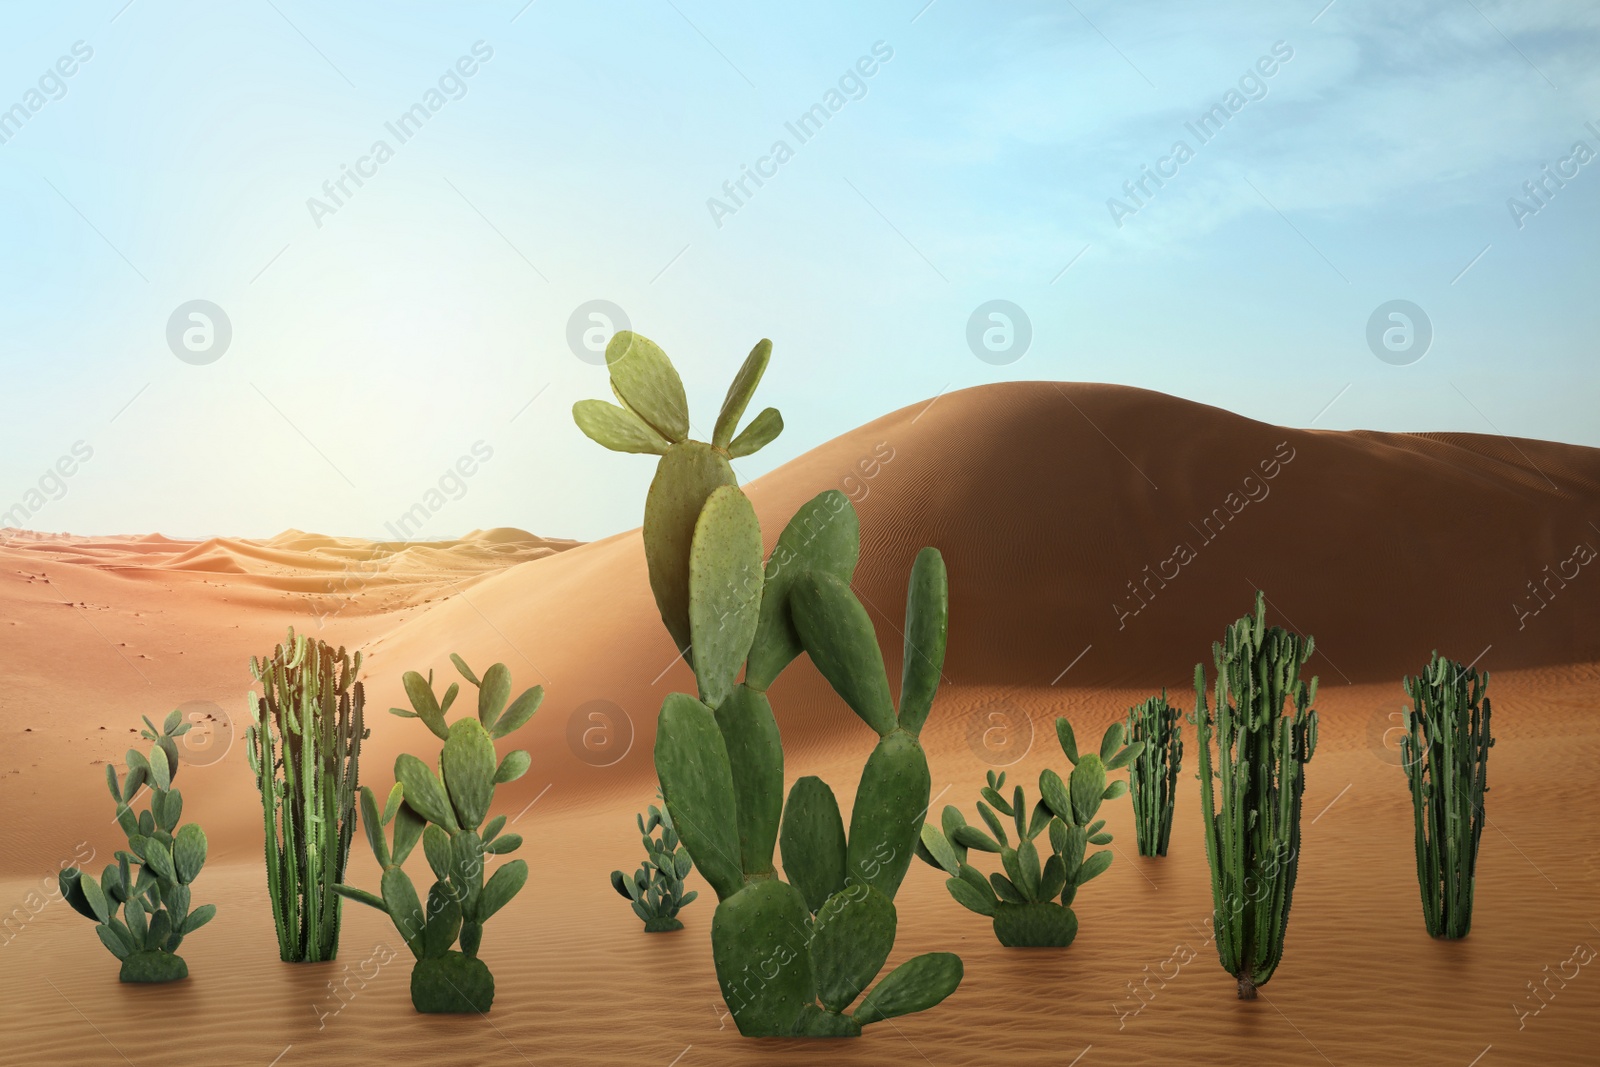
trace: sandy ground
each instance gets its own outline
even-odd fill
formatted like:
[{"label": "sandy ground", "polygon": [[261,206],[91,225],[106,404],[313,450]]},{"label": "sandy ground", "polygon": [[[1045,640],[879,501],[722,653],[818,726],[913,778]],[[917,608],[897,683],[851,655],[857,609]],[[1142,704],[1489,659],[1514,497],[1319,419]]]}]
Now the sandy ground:
[{"label": "sandy ground", "polygon": [[[384,545],[291,532],[268,541],[18,536],[0,546],[0,959],[1,1063],[320,1064],[510,1062],[681,1064],[904,1060],[911,1063],[1591,1064],[1600,1023],[1599,928],[1600,583],[1577,548],[1600,540],[1600,452],[1570,446],[1484,437],[1290,431],[1136,389],[1034,383],[970,390],[898,412],[820,447],[749,486],[771,541],[788,515],[818,490],[840,487],[858,501],[865,537],[858,580],[896,677],[905,567],[921,544],[937,544],[951,566],[952,625],[947,677],[926,736],[937,799],[969,811],[985,767],[1002,764],[1020,781],[1063,763],[1049,725],[1061,713],[1094,736],[1133,701],[1164,685],[1187,707],[1193,664],[1262,586],[1275,620],[1317,635],[1322,741],[1308,773],[1304,856],[1284,964],[1256,1004],[1239,1003],[1206,938],[1210,901],[1196,790],[1187,773],[1169,858],[1138,859],[1126,800],[1108,806],[1119,859],[1079,896],[1080,938],[1065,952],[1005,950],[919,863],[902,889],[895,961],[930,949],[960,952],[967,979],[945,1005],[828,1046],[740,1040],[721,1009],[709,953],[710,893],[685,912],[686,931],[648,937],[606,881],[640,857],[631,815],[650,799],[653,711],[668,690],[690,686],[652,609],[636,531],[584,546],[501,528],[429,545]],[[496,798],[528,841],[529,887],[489,925],[483,951],[499,986],[488,1018],[428,1019],[410,1011],[406,949],[383,915],[349,907],[339,962],[296,966],[278,962],[260,859],[260,811],[241,746],[249,656],[267,653],[289,625],[368,651],[367,782],[386,790],[395,753],[437,751],[420,725],[387,716],[402,670],[505,660],[519,685],[546,684],[548,700],[518,741],[535,753],[532,771]],[[169,987],[124,987],[88,923],[54,898],[54,871],[75,858],[97,870],[120,844],[99,764],[120,761],[139,724],[180,706],[197,719],[178,784],[212,843],[195,901],[219,903],[218,918],[184,945],[191,980]],[[1490,669],[1497,735],[1473,933],[1458,945],[1429,940],[1417,905],[1408,799],[1389,731],[1404,700],[1397,681],[1435,649]],[[820,772],[847,803],[872,738],[802,661],[774,689],[790,779]],[[358,837],[352,880],[375,885],[374,862]]]}]

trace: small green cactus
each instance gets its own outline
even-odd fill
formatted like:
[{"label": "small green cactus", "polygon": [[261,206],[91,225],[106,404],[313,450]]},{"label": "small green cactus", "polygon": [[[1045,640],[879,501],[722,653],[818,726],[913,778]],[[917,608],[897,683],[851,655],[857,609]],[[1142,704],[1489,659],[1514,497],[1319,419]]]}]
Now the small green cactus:
[{"label": "small green cactus", "polygon": [[[115,852],[116,865],[107,865],[98,880],[74,867],[65,868],[58,877],[62,895],[75,910],[99,924],[95,931],[106,948],[121,961],[120,981],[132,983],[157,983],[184,979],[188,973],[186,962],[175,953],[186,936],[208,923],[217,910],[212,904],[191,908],[191,886],[204,864],[208,841],[197,823],[179,824],[183,806],[182,793],[171,785],[179,766],[179,750],[174,740],[192,729],[177,709],[170,713],[159,731],[147,716],[140,736],[153,743],[148,756],[134,748],[126,751],[127,775],[119,780],[115,766],[107,765],[107,784],[116,805],[116,820],[128,838],[128,849]],[[145,784],[150,787],[149,807],[136,813],[131,806]]]},{"label": "small green cactus", "polygon": [[[612,450],[661,455],[646,502],[643,536],[650,581],[664,624],[697,677],[698,697],[674,692],[660,711],[654,756],[666,807],[694,865],[719,897],[712,924],[712,953],[722,992],[742,1036],[854,1037],[869,1023],[930,1008],[952,993],[961,980],[962,962],[951,953],[927,953],[898,966],[845,1015],[884,965],[893,946],[897,917],[892,899],[907,870],[928,802],[930,775],[918,736],[931,708],[945,652],[948,595],[943,560],[932,547],[917,556],[908,588],[904,677],[896,707],[871,621],[849,585],[860,551],[856,511],[839,491],[822,492],[793,517],[763,566],[761,527],[728,462],[770,443],[783,424],[771,407],[734,434],[770,358],[771,342],[757,343],[727,392],[710,444],[691,440],[684,388],[666,355],[646,338],[623,330],[606,347],[612,387],[622,406],[586,400],[574,406],[574,420],[588,436]],[[848,836],[833,791],[817,777],[802,777],[783,800],[783,749],[767,691],[780,672],[805,651],[833,688],[879,737],[858,785]],[[786,881],[778,878],[772,855],[780,843]]]},{"label": "small green cactus", "polygon": [[[459,673],[478,689],[477,712],[447,724],[446,716],[460,689],[452,682],[441,701],[433,692],[433,677],[407,671],[402,680],[413,710],[392,708],[393,715],[420,719],[443,743],[437,774],[417,757],[402,753],[395,762],[395,784],[380,814],[372,789],[361,787],[361,823],[382,871],[380,895],[340,883],[336,892],[387,913],[416,959],[410,985],[414,1009],[424,1013],[487,1013],[495,997],[493,976],[478,955],[485,922],[510,901],[526,882],[529,868],[520,858],[502,864],[485,880],[487,857],[508,854],[522,845],[521,835],[504,832],[506,816],[488,817],[496,785],[514,781],[526,772],[532,759],[526,750],[516,749],[497,762],[494,743],[526,724],[542,701],[543,687],[529,688],[508,705],[512,677],[503,662],[492,665],[480,680],[459,656],[450,656]],[[436,880],[428,892],[425,908],[402,865],[420,840]]]},{"label": "small green cactus", "polygon": [[1214,699],[1208,706],[1204,665],[1196,664],[1195,679],[1200,792],[1214,904],[1213,923],[1220,962],[1237,981],[1239,999],[1256,999],[1256,990],[1270,979],[1280,962],[1300,856],[1300,828],[1305,766],[1314,754],[1317,734],[1316,676],[1306,686],[1299,674],[1314,650],[1314,639],[1264,624],[1265,594],[1258,591],[1255,612],[1230,625],[1224,642],[1212,644],[1216,676]]},{"label": "small green cactus", "polygon": [[[692,864],[687,850],[681,846],[669,813],[653,804],[648,807],[648,821],[642,813],[636,818],[647,856],[642,865],[631,877],[618,870],[611,872],[611,884],[622,897],[630,901],[633,911],[644,923],[644,932],[666,932],[683,929],[683,923],[676,917],[681,910],[699,896],[697,892],[683,890]],[[660,827],[659,839],[653,832]]]},{"label": "small green cactus", "polygon": [[1401,750],[1413,800],[1417,870],[1426,929],[1432,937],[1459,938],[1467,935],[1471,927],[1476,860],[1483,827],[1488,751],[1495,743],[1490,731],[1491,704],[1486,692],[1490,676],[1435,653],[1420,677],[1406,677],[1402,683],[1414,706],[1407,710]]},{"label": "small green cactus", "polygon": [[342,902],[332,887],[342,882],[355,827],[360,748],[370,731],[364,726],[364,688],[356,679],[363,658],[293,631],[268,657],[250,659],[251,674],[263,685],[263,696],[250,691],[248,701],[252,722],[247,731],[247,758],[262,800],[267,881],[282,961],[321,962],[337,957]]},{"label": "small green cactus", "polygon": [[1138,851],[1141,856],[1166,856],[1169,844],[1176,798],[1176,787],[1182,761],[1181,710],[1168,704],[1167,691],[1129,709],[1126,725],[1128,740],[1143,743],[1144,748],[1128,770],[1135,820]]},{"label": "small green cactus", "polygon": [[[1128,766],[1144,749],[1143,741],[1123,745],[1124,726],[1116,722],[1105,731],[1099,754],[1080,754],[1068,719],[1056,719],[1057,739],[1074,768],[1065,782],[1053,769],[1040,772],[1040,798],[1030,809],[1022,786],[1017,784],[1009,800],[1004,794],[1007,774],[990,771],[976,808],[993,836],[966,821],[955,805],[945,807],[939,828],[924,823],[916,852],[919,858],[950,875],[945,885],[957,902],[972,911],[991,918],[997,939],[1006,947],[1068,947],[1075,938],[1079,923],[1071,907],[1080,886],[1104,873],[1114,858],[1107,849],[1086,856],[1088,845],[1108,845],[1114,839],[1097,816],[1102,801],[1116,799],[1128,790],[1125,781],[1106,782],[1106,773]],[[999,854],[1004,872],[985,877],[966,861],[970,850]],[[1018,840],[1013,845],[999,815],[1013,819]],[[1035,841],[1048,829],[1049,851],[1043,856]]]}]

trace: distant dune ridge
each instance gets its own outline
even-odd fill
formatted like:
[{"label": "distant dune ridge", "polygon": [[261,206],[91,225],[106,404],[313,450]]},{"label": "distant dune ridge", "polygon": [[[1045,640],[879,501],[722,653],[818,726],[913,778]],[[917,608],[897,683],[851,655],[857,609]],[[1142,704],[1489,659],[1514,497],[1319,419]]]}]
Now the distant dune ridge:
[{"label": "distant dune ridge", "polygon": [[[1275,620],[1316,635],[1319,652],[1311,666],[1331,682],[1384,680],[1414,669],[1434,648],[1459,659],[1504,667],[1600,660],[1600,573],[1551,574],[1581,546],[1600,545],[1600,449],[1490,436],[1289,430],[1150,391],[1118,386],[1027,382],[973,388],[904,408],[818,447],[749,485],[770,548],[787,519],[817,491],[840,488],[858,502],[864,543],[856,585],[883,627],[900,625],[906,569],[922,544],[938,546],[949,564],[952,605],[948,676],[967,684],[1050,685],[1069,666],[1071,685],[1151,684],[1192,671],[1226,622],[1250,609],[1256,587],[1266,590]],[[505,635],[543,665],[542,647],[641,643],[670,659],[671,649],[649,604],[637,532],[487,579],[475,595],[507,605],[522,598],[543,607],[511,621]],[[559,638],[547,620],[579,576],[630,605],[619,619],[609,597],[566,601]],[[423,655],[430,623],[417,618],[393,638]]]},{"label": "distant dune ridge", "polygon": [[[903,954],[956,947],[968,960],[968,980],[945,1007],[903,1021],[903,1033],[836,1053],[842,1064],[939,1048],[938,1063],[988,1063],[1015,1054],[1068,1061],[1090,1042],[1128,1062],[1235,1062],[1240,1027],[1260,1028],[1264,1062],[1310,1062],[1308,1039],[1338,1062],[1382,1062],[1397,1039],[1385,1015],[1398,988],[1413,998],[1405,1025],[1433,1018],[1441,1041],[1505,1015],[1459,1062],[1519,1033],[1504,998],[1572,951],[1566,927],[1535,944],[1523,924],[1531,907],[1582,932],[1597,863],[1539,814],[1548,783],[1592,782],[1600,685],[1600,449],[1488,435],[1290,430],[1158,393],[1108,384],[1021,382],[971,388],[908,406],[822,444],[748,485],[769,549],[792,514],[819,491],[841,489],[861,512],[862,555],[854,586],[873,616],[897,688],[906,572],[923,544],[939,547],[950,569],[951,623],[945,682],[925,736],[939,800],[968,808],[987,762],[973,740],[977,711],[1005,700],[1038,737],[1064,712],[1094,737],[1141,694],[1168,685],[1185,708],[1194,665],[1263,588],[1271,621],[1315,635],[1324,727],[1305,802],[1313,814],[1285,963],[1271,989],[1295,1028],[1268,1010],[1240,1023],[1231,984],[1196,931],[1210,908],[1189,757],[1171,859],[1118,861],[1094,893],[1070,959],[1018,968],[920,866],[902,895]],[[18,901],[87,849],[96,871],[119,845],[99,763],[121,761],[139,720],[182,706],[209,717],[178,783],[212,841],[205,899],[222,899],[218,920],[185,946],[196,990],[251,1004],[248,1027],[230,1009],[199,1013],[205,1036],[162,1048],[171,1064],[270,1061],[290,1042],[317,1062],[383,1063],[396,1033],[437,1063],[501,1053],[507,1039],[598,1064],[641,1055],[640,1028],[654,1028],[662,1064],[692,1043],[694,1063],[760,1062],[762,1053],[719,1027],[707,939],[712,906],[689,908],[684,933],[644,939],[605,875],[638,862],[632,815],[651,799],[654,714],[668,691],[694,689],[651,599],[638,529],[583,545],[498,526],[446,541],[380,542],[287,530],[269,539],[57,535],[0,529],[0,887]],[[387,969],[322,1028],[329,975],[280,967],[261,881],[261,814],[241,749],[250,656],[268,654],[288,626],[363,650],[369,726],[361,780],[385,792],[396,753],[435,745],[419,723],[390,717],[404,671],[507,662],[518,688],[543,683],[548,697],[525,733],[534,767],[496,800],[540,846],[529,888],[484,948],[501,980],[491,1029],[432,1031],[408,1010],[402,968]],[[1492,816],[1469,955],[1427,942],[1417,910],[1404,782],[1383,742],[1407,674],[1434,650],[1492,671],[1499,745],[1490,764]],[[109,1050],[32,972],[49,974],[107,1034],[132,1033],[142,1010],[119,992],[109,957],[70,909],[27,899],[0,937],[11,959],[0,997],[43,1026],[29,1058],[87,1062]],[[847,806],[871,736],[803,661],[773,688],[790,780],[821,772]],[[1200,947],[1183,978],[1129,1023],[1127,986],[1186,939]],[[1044,980],[1075,1005],[1070,1042],[1056,1010],[1015,1017],[998,1047],[968,1038]],[[614,994],[614,968],[572,968],[589,951],[642,975],[627,1025],[596,1025],[592,1004]],[[1564,1014],[1550,1007],[1527,1051],[1563,1047],[1600,984]],[[364,961],[393,931],[357,908],[347,926],[351,963]],[[1576,786],[1563,791],[1564,818],[1593,823],[1600,800]],[[1110,817],[1132,858],[1132,822],[1124,803]],[[377,880],[358,842],[351,860],[359,885]],[[1048,756],[1041,743],[1014,767],[1022,781]],[[619,471],[650,457],[610,456]]]}]

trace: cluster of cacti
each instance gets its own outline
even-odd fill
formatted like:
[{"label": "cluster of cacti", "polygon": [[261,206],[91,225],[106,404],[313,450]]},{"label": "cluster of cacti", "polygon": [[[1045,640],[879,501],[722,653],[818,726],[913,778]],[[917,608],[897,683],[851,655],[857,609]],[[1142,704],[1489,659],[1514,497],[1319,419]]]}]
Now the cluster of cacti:
[{"label": "cluster of cacti", "polygon": [[[1056,719],[1058,741],[1074,768],[1066,781],[1050,768],[1040,773],[1040,798],[1030,811],[1022,785],[1017,785],[1009,801],[1003,794],[1007,775],[990,771],[976,809],[993,836],[967,823],[958,808],[947,805],[942,814],[942,830],[925,823],[916,852],[921,859],[951,875],[945,884],[953,897],[967,909],[991,918],[997,939],[1006,947],[1067,947],[1075,938],[1079,922],[1071,907],[1079,887],[1107,870],[1113,854],[1105,849],[1086,856],[1088,845],[1109,845],[1113,838],[1097,815],[1102,802],[1122,795],[1128,788],[1121,779],[1107,784],[1107,772],[1127,766],[1142,752],[1142,742],[1123,746],[1124,727],[1119,722],[1106,729],[1099,754],[1079,754],[1069,721]],[[992,873],[986,878],[966,861],[969,849],[999,854],[1004,873]],[[1013,846],[996,811],[1014,820],[1017,842]],[[1043,862],[1035,840],[1047,829],[1050,850]]]},{"label": "cluster of cacti", "polygon": [[[433,693],[433,677],[407,671],[402,680],[413,710],[392,708],[393,715],[419,719],[443,742],[438,775],[417,757],[402,753],[395,761],[396,782],[380,814],[371,788],[360,789],[361,817],[365,833],[382,870],[381,896],[340,883],[335,891],[387,913],[416,958],[409,987],[415,1009],[427,1013],[488,1012],[494,997],[494,977],[478,955],[485,922],[512,899],[527,880],[528,868],[520,858],[502,864],[485,880],[487,857],[512,852],[523,843],[519,834],[504,833],[505,815],[487,819],[497,785],[513,781],[526,773],[532,759],[526,750],[516,749],[497,762],[494,742],[528,723],[543,697],[542,687],[529,688],[508,705],[512,677],[503,662],[492,665],[480,679],[453,653],[451,659],[464,678],[478,688],[477,715],[463,715],[447,725],[445,717],[459,693],[459,684],[452,683],[441,700]],[[403,864],[420,839],[435,880],[428,893],[425,909]]]},{"label": "cluster of cacti", "polygon": [[[133,748],[126,753],[127,773],[120,781],[114,765],[107,765],[107,784],[116,805],[116,820],[127,837],[128,849],[115,852],[117,864],[107,865],[98,880],[74,867],[63,868],[58,879],[62,895],[76,911],[98,922],[96,933],[107,949],[121,961],[120,981],[150,983],[186,978],[187,963],[175,954],[185,937],[206,924],[216,912],[214,904],[191,908],[191,885],[202,868],[207,852],[207,838],[197,823],[180,824],[183,805],[182,793],[171,785],[179,766],[179,751],[174,739],[192,729],[177,709],[170,713],[159,731],[147,717],[141,736],[153,743],[148,756]],[[150,790],[149,807],[136,813],[131,805],[146,784]]]},{"label": "cluster of cacti", "polygon": [[[855,1036],[866,1024],[932,1007],[955,990],[962,975],[960,959],[950,953],[925,953],[899,966],[845,1014],[882,968],[894,944],[897,915],[892,899],[908,868],[929,799],[930,776],[918,735],[930,711],[945,652],[947,592],[943,560],[931,547],[917,556],[908,588],[903,683],[896,708],[871,620],[849,586],[859,552],[859,523],[850,502],[837,490],[818,495],[793,518],[763,567],[762,529],[728,462],[768,444],[783,427],[778,413],[769,407],[734,434],[770,358],[770,341],[756,344],[728,391],[709,443],[690,440],[687,404],[680,378],[660,347],[626,330],[615,335],[605,351],[613,390],[622,406],[583,400],[573,410],[584,433],[609,449],[662,456],[646,502],[643,535],[651,586],[665,625],[697,677],[698,696],[668,695],[658,720],[654,761],[667,808],[695,866],[719,897],[712,925],[713,956],[722,994],[741,1034],[748,1036]],[[783,746],[766,692],[774,679],[804,650],[842,699],[880,736],[860,779],[848,837],[833,791],[817,777],[801,777],[783,802]],[[786,881],[777,877],[772,854],[780,842]]]},{"label": "cluster of cacti", "polygon": [[316,639],[296,634],[292,628],[270,657],[251,658],[251,673],[264,686],[261,697],[251,691],[248,700],[252,722],[247,731],[247,757],[262,799],[267,880],[282,960],[295,962],[332,960],[337,956],[341,911],[335,888],[343,879],[356,819],[355,810],[361,742],[371,732],[364,726],[364,690],[357,678],[362,653],[351,656]]},{"label": "cluster of cacti", "polygon": [[1165,856],[1169,845],[1176,798],[1176,788],[1182,760],[1181,711],[1169,703],[1166,690],[1129,709],[1126,725],[1128,740],[1144,745],[1138,757],[1128,768],[1139,855],[1144,856]]},{"label": "cluster of cacti", "polygon": [[1223,642],[1212,644],[1216,678],[1214,698],[1208,705],[1205,665],[1196,664],[1195,681],[1202,811],[1213,895],[1215,939],[1223,968],[1236,978],[1240,999],[1255,999],[1257,988],[1269,980],[1280,962],[1299,861],[1304,767],[1315,751],[1317,723],[1315,710],[1316,676],[1306,686],[1299,674],[1314,650],[1314,639],[1265,625],[1265,594],[1258,592],[1254,615],[1241,618],[1230,627]]},{"label": "cluster of cacti", "polygon": [[1483,828],[1488,750],[1495,743],[1490,731],[1491,702],[1485,694],[1490,676],[1434,653],[1421,677],[1406,677],[1402,683],[1413,704],[1404,717],[1406,732],[1401,739],[1402,764],[1409,779],[1415,823],[1415,852],[1424,919],[1428,931],[1433,937],[1460,938],[1470,932],[1477,851]]},{"label": "cluster of cacti", "polygon": [[[683,923],[677,918],[678,912],[699,896],[696,891],[685,891],[685,882],[692,866],[687,849],[681,846],[669,812],[653,804],[648,807],[648,820],[643,813],[636,817],[646,855],[645,861],[631,877],[616,869],[611,874],[611,884],[623,898],[629,900],[633,911],[644,923],[644,932],[665,932],[683,929]],[[660,837],[653,836],[659,826]]]}]

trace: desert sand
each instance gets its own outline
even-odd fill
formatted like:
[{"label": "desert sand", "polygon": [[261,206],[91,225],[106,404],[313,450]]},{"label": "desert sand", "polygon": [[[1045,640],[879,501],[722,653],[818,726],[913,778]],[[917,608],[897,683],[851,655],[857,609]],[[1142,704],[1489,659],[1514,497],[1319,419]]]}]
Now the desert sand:
[{"label": "desert sand", "polygon": [[[1160,687],[1191,709],[1193,666],[1264,588],[1271,621],[1316,635],[1321,739],[1307,774],[1305,841],[1284,963],[1256,1003],[1239,1003],[1207,940],[1210,902],[1190,730],[1170,856],[1139,859],[1127,800],[1108,805],[1118,860],[1078,896],[1079,938],[1067,951],[1001,949],[984,921],[951,901],[936,871],[916,863],[899,897],[900,933],[890,965],[925,950],[962,955],[966,981],[944,1005],[829,1045],[741,1040],[720,1003],[708,945],[713,898],[697,875],[683,932],[646,936],[607,878],[641,859],[632,816],[653,798],[653,717],[665,693],[694,686],[654,611],[637,530],[583,545],[499,527],[449,542],[387,544],[289,531],[268,541],[7,533],[0,548],[0,923],[1,1064],[423,1064],[427,1063],[860,1064],[1501,1064],[1592,1064],[1600,1025],[1600,953],[1600,804],[1594,776],[1600,746],[1600,450],[1493,436],[1291,430],[1148,391],[1104,385],[1020,382],[952,393],[900,410],[814,449],[748,486],[770,545],[792,512],[822,489],[843,489],[861,511],[864,547],[856,581],[897,679],[905,574],[918,547],[935,544],[949,563],[952,620],[944,683],[926,733],[937,808],[954,802],[969,814],[986,767],[1001,766],[1031,788],[1043,766],[1064,766],[1050,723],[1064,713],[1089,737]],[[519,742],[534,753],[531,772],[499,793],[533,871],[526,889],[488,925],[482,953],[498,980],[494,1011],[482,1018],[419,1017],[408,1003],[409,955],[386,917],[348,905],[339,962],[296,966],[279,962],[261,860],[261,812],[242,746],[250,656],[268,654],[288,626],[363,650],[369,726],[362,779],[384,792],[396,753],[438,751],[421,724],[392,717],[402,671],[506,661],[518,686],[544,684],[548,697]],[[55,898],[55,871],[76,860],[97,871],[121,844],[100,765],[121,761],[141,722],[177,707],[198,718],[177,784],[212,845],[194,900],[219,904],[217,919],[183,944],[191,979],[165,988],[124,986],[88,922]],[[1496,734],[1472,935],[1453,945],[1426,936],[1417,899],[1409,799],[1393,742],[1404,674],[1417,672],[1433,649],[1490,670]],[[818,772],[848,801],[873,738],[802,659],[773,689],[790,780]],[[358,834],[350,880],[374,887],[376,866]]]}]

